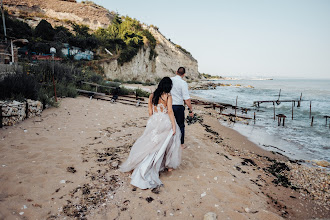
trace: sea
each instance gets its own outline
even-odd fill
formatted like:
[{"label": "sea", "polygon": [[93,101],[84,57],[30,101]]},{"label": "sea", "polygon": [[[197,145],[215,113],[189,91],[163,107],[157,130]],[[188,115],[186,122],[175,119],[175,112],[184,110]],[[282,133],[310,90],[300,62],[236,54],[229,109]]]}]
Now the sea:
[{"label": "sea", "polygon": [[[230,86],[219,86],[214,89],[206,90],[195,90],[191,91],[192,95],[197,96],[209,101],[230,104],[235,106],[237,101],[237,106],[248,109],[247,114],[237,109],[237,115],[252,118],[248,123],[224,121],[220,119],[220,123],[237,131],[262,148],[280,153],[292,159],[308,161],[319,160],[324,160],[330,162],[330,117],[327,121],[327,126],[325,115],[330,116],[330,79],[267,79],[259,78],[241,79],[237,78],[235,79],[211,81],[217,83],[230,84]],[[261,103],[258,107],[253,105],[254,101],[280,101],[275,104],[275,114],[284,114],[286,117],[284,127],[282,123],[279,127],[277,117],[274,121],[274,107],[273,103]],[[281,100],[300,100],[301,97],[301,102],[300,107],[297,107],[298,103],[296,102],[294,108],[292,102],[281,102]],[[234,113],[233,109],[227,109],[223,113]],[[254,112],[257,116],[254,122]],[[313,126],[311,126],[312,120],[313,116]],[[292,117],[292,108],[293,110],[293,120]]]}]

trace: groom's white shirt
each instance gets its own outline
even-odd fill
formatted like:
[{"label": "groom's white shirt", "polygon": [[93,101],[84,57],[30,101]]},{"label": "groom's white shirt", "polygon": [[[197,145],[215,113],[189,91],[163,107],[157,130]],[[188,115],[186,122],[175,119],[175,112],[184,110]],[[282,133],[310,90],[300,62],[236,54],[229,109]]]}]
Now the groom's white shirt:
[{"label": "groom's white shirt", "polygon": [[172,105],[184,105],[184,100],[186,100],[190,99],[189,93],[188,90],[188,84],[178,75],[174,76],[176,77],[171,77],[171,79],[173,84],[170,94],[171,92],[172,98]]}]

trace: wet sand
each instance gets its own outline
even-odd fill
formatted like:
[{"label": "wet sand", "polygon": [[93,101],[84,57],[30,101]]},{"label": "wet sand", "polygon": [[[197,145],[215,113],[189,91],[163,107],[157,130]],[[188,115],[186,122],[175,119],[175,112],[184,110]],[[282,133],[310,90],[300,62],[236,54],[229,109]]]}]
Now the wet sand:
[{"label": "wet sand", "polygon": [[197,107],[195,112],[201,119],[193,125],[186,125],[186,148],[183,152],[182,164],[176,171],[160,173],[164,186],[154,190],[140,190],[130,185],[129,173],[120,173],[117,166],[125,160],[134,141],[143,133],[148,117],[147,108],[79,97],[75,99],[67,98],[61,100],[60,107],[45,110],[41,116],[26,120],[12,127],[6,127],[0,130],[0,219],[162,219],[166,218],[177,219],[202,219],[207,212],[215,212],[218,219],[280,219],[284,218],[297,219],[325,218],[330,216],[325,203],[312,201],[309,194],[280,185],[286,183],[272,174],[272,168],[278,163],[275,159],[288,162],[288,158],[263,150],[235,131],[220,125],[211,109]]}]

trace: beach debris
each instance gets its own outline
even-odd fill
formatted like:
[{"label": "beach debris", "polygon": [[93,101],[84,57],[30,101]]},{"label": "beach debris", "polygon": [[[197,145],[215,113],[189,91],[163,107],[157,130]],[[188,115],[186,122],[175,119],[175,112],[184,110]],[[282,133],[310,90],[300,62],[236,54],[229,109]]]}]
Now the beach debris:
[{"label": "beach debris", "polygon": [[61,184],[65,184],[67,182],[65,180],[61,180],[60,183]]},{"label": "beach debris", "polygon": [[203,220],[216,220],[217,218],[216,214],[213,212],[209,212],[205,214]]},{"label": "beach debris", "polygon": [[257,166],[255,162],[251,159],[247,158],[240,158],[243,159],[243,162],[241,162],[242,165],[251,166],[252,165],[253,166]]},{"label": "beach debris", "polygon": [[23,215],[25,213],[23,212],[19,212],[19,215]]},{"label": "beach debris", "polygon": [[206,196],[206,192],[204,192],[201,194],[201,198],[204,198],[202,197]]},{"label": "beach debris", "polygon": [[218,179],[218,177],[214,177],[214,180],[217,181]]},{"label": "beach debris", "polygon": [[73,173],[77,172],[75,168],[73,167],[67,167],[67,172]]},{"label": "beach debris", "polygon": [[244,210],[246,213],[250,213],[251,210],[249,208],[245,208]]},{"label": "beach debris", "polygon": [[42,205],[38,204],[32,204],[33,208],[34,207],[42,208]]},{"label": "beach debris", "polygon": [[23,209],[27,209],[27,206],[25,205],[23,205]]},{"label": "beach debris", "polygon": [[292,185],[287,176],[288,175],[288,171],[290,171],[290,168],[283,162],[279,162],[275,160],[273,160],[271,165],[266,168],[263,168],[263,170],[272,174],[275,178],[272,182],[276,185],[281,185],[287,188],[287,187],[291,187],[292,189],[296,189],[296,187]]},{"label": "beach debris", "polygon": [[150,203],[154,200],[152,197],[147,197],[146,200],[149,204]]}]

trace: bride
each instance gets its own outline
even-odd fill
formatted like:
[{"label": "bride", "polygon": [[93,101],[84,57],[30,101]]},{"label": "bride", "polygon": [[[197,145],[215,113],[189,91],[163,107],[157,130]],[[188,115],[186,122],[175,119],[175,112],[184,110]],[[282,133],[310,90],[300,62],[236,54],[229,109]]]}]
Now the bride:
[{"label": "bride", "polygon": [[181,133],[179,128],[176,122],[172,108],[172,98],[170,94],[172,86],[172,80],[168,77],[163,77],[154,93],[149,96],[148,108],[149,110],[149,118],[144,132],[133,145],[127,160],[120,166],[120,172],[127,172],[134,170],[131,176],[131,184],[142,189],[154,188],[163,185],[159,177],[159,172],[164,170],[166,167],[170,171],[178,167],[181,161],[181,149],[180,145]]}]

